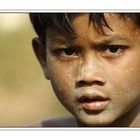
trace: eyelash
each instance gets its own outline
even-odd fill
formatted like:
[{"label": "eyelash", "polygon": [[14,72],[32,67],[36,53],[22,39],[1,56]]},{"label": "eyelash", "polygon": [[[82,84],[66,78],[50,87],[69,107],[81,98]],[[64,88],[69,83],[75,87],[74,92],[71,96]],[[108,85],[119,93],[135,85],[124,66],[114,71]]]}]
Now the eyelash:
[{"label": "eyelash", "polygon": [[[128,46],[122,45],[107,45],[102,47],[98,50],[101,54],[101,56],[109,58],[116,57],[120,56]],[[77,49],[68,47],[69,48],[60,48],[53,50],[53,54],[59,58],[65,60],[72,60],[78,57],[80,53]]]},{"label": "eyelash", "polygon": [[[121,55],[127,47],[127,46],[124,45],[107,45],[107,46],[105,46],[102,48],[102,55],[106,57],[115,57],[115,56],[118,56]],[[113,49],[111,50],[111,49]],[[110,50],[109,50],[110,49]],[[111,52],[112,51],[112,52]]]},{"label": "eyelash", "polygon": [[78,51],[76,49],[70,48],[59,48],[61,49],[56,49],[53,51],[55,55],[61,58],[66,59],[73,59],[77,57],[78,57]]}]

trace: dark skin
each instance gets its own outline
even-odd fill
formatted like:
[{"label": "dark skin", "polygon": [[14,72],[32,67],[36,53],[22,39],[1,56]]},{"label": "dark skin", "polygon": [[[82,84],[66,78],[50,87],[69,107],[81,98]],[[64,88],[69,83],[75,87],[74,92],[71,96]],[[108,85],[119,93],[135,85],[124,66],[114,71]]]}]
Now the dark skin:
[{"label": "dark skin", "polygon": [[76,36],[65,33],[60,33],[54,30],[50,30],[47,34],[47,38],[46,47],[43,46],[39,38],[33,39],[33,47],[36,55],[43,69],[46,78],[50,80],[55,93],[60,101],[76,118],[71,117],[64,119],[58,119],[47,121],[53,126],[57,122],[61,122],[60,126],[64,124],[68,126],[131,126],[140,126],[140,76],[140,44],[140,29],[128,18],[122,19],[121,20],[117,14],[105,14],[105,17],[112,30],[108,29],[107,27],[103,27],[104,31],[106,35],[98,33],[92,21],[89,20],[89,14],[81,14],[72,16],[71,22],[73,29],[76,33]]}]

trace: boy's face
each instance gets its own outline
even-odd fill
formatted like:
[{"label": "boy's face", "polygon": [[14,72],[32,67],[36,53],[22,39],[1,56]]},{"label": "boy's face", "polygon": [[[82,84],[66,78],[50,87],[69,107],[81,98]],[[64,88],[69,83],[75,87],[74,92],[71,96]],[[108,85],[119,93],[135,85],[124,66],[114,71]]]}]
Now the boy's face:
[{"label": "boy's face", "polygon": [[[111,30],[104,26],[104,31],[106,35],[98,33],[96,29],[92,20],[89,20],[89,14],[76,14],[71,17],[71,22],[73,29],[77,35],[75,36],[65,33],[60,33],[52,30],[48,32],[47,39],[47,48],[46,50],[47,70],[45,66],[43,68],[47,77],[49,78],[52,84],[54,90],[61,103],[71,112],[75,115],[79,122],[89,126],[101,126],[110,124],[120,117],[125,114],[137,104],[140,100],[140,37],[140,29],[134,25],[132,21],[128,18],[121,18],[116,14],[105,14],[105,17],[108,23],[112,30]],[[41,63],[45,62],[45,60],[41,60]]]}]

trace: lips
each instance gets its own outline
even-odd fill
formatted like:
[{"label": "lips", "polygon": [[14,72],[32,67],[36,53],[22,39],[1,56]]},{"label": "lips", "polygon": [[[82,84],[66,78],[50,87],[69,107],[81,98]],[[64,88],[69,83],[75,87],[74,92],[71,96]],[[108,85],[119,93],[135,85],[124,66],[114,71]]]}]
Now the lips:
[{"label": "lips", "polygon": [[85,94],[81,96],[80,96],[77,100],[81,105],[84,110],[95,111],[100,111],[105,109],[109,103],[109,98],[106,98],[102,96],[100,96],[96,94]]}]

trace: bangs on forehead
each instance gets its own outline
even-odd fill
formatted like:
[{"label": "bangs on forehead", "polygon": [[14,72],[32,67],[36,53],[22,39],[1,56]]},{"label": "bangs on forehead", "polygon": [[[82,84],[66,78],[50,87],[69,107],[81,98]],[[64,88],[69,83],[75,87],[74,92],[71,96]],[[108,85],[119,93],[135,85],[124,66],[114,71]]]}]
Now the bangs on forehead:
[{"label": "bangs on forehead", "polygon": [[[63,32],[74,33],[74,32],[71,25],[71,20],[70,16],[73,14],[77,14],[80,15],[77,13],[31,13],[30,16],[31,21],[36,32],[42,40],[44,45],[46,38],[46,30],[50,28],[57,30],[60,32]],[[93,20],[94,25],[96,30],[100,33],[102,33],[104,34],[103,26],[104,26],[108,27],[111,31],[111,29],[108,24],[105,18],[104,13],[90,13],[90,20]],[[140,26],[140,14],[136,13],[116,13],[120,15],[120,17],[128,17],[138,26]]]},{"label": "bangs on forehead", "polygon": [[52,28],[54,28],[59,31],[64,31],[73,32],[72,28],[71,27],[69,16],[69,14],[65,13],[62,14],[58,13],[53,13],[48,14],[40,14],[38,15],[40,20],[40,25],[41,23],[42,27],[46,28],[46,30],[51,27]]},{"label": "bangs on forehead", "polygon": [[[30,14],[31,21],[36,20],[34,19],[38,19],[36,26],[37,26],[38,23],[38,27],[40,24],[40,31],[36,29],[37,32],[40,36],[41,34],[41,29],[47,28],[46,29],[51,27],[57,29],[59,31],[63,31],[74,32],[71,25],[70,16],[71,14],[69,13],[49,13],[45,14],[43,13],[39,13],[41,14],[37,14],[33,16],[33,14]],[[90,14],[90,18],[92,21],[93,19],[96,26],[97,27],[99,27],[103,25],[103,23],[105,27],[105,24],[108,28],[109,27],[106,21],[103,13],[97,13],[93,14]],[[74,13],[72,14],[77,14],[78,13]]]}]

